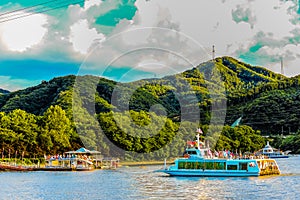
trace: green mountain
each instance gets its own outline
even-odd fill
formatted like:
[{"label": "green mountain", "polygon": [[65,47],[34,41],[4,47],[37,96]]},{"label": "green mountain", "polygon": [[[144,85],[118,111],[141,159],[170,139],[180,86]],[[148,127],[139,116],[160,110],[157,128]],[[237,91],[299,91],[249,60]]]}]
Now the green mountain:
[{"label": "green mountain", "polygon": [[8,94],[9,92],[10,91],[6,90],[0,88],[0,95],[3,94]]},{"label": "green mountain", "polygon": [[[64,77],[54,78],[48,82],[44,81],[40,84],[36,86],[13,92],[3,96],[0,96],[0,110],[7,113],[16,109],[20,109],[33,114],[37,115],[41,115],[52,105],[59,105],[63,97],[63,92],[71,89],[74,83],[75,76],[66,76]],[[68,106],[63,106],[64,110],[68,108]]]},{"label": "green mountain", "polygon": [[[288,78],[282,75],[274,73],[264,68],[247,64],[230,57],[221,57],[214,60],[199,64],[199,66],[181,73],[157,79],[148,79],[127,83],[120,83],[103,78],[92,76],[68,76],[55,78],[47,82],[45,81],[36,86],[13,92],[0,96],[0,122],[5,125],[0,126],[5,139],[1,142],[6,144],[16,140],[10,139],[22,135],[23,149],[40,149],[36,154],[42,154],[46,151],[54,153],[68,149],[72,147],[87,144],[92,148],[99,147],[101,151],[108,154],[111,149],[107,144],[107,139],[126,150],[136,152],[151,152],[167,144],[175,135],[180,125],[185,127],[180,141],[174,142],[179,145],[190,138],[198,124],[200,111],[200,125],[204,131],[208,132],[208,125],[212,119],[219,125],[225,118],[225,125],[230,125],[237,119],[242,116],[242,124],[248,126],[235,129],[225,128],[222,137],[222,141],[216,143],[216,147],[241,149],[245,151],[256,150],[264,145],[264,140],[253,134],[287,134],[291,132],[298,132],[300,125],[300,103],[299,77]],[[36,124],[36,128],[28,127],[27,132],[23,132],[20,122],[12,125],[8,122],[19,120]],[[248,145],[236,142],[239,137],[251,137],[252,143]],[[158,135],[151,136],[150,132],[158,132],[160,121],[166,122]],[[29,133],[31,140],[37,141],[35,145],[23,138]],[[106,137],[100,134],[98,129],[99,123],[104,133]],[[142,128],[154,121],[155,127]],[[177,145],[177,149],[172,149],[165,150],[171,154],[179,149]],[[126,132],[134,132],[138,137],[126,134]],[[77,131],[82,131],[80,142]],[[248,136],[238,135],[246,131]],[[17,143],[13,144],[10,148],[17,148]],[[217,142],[212,137],[210,142]],[[121,124],[115,120],[121,119]],[[130,117],[134,121],[133,125]],[[122,125],[122,129],[117,127]]]},{"label": "green mountain", "polygon": [[[209,61],[201,64],[197,67],[179,74],[169,76],[159,79],[150,79],[142,80],[130,83],[119,83],[109,80],[92,76],[88,76],[82,77],[82,85],[88,85],[83,90],[89,90],[88,86],[90,82],[96,82],[97,86],[97,91],[95,105],[96,113],[110,111],[112,94],[115,86],[123,87],[124,91],[118,100],[118,109],[124,111],[128,109],[122,101],[130,100],[129,105],[130,110],[138,111],[142,110],[147,111],[154,105],[161,104],[166,110],[168,117],[175,121],[180,121],[181,110],[188,110],[199,103],[201,115],[201,123],[208,124],[210,119],[209,115],[212,102],[209,93],[214,92],[218,100],[223,101],[222,103],[227,103],[226,124],[232,124],[238,117],[243,116],[242,123],[252,126],[256,129],[261,130],[263,134],[276,134],[281,133],[283,126],[285,134],[289,130],[294,132],[298,130],[299,126],[298,97],[299,99],[298,83],[299,77],[289,78],[272,72],[262,67],[252,66],[229,57],[216,58],[215,62]],[[48,82],[44,81],[39,85],[22,90],[13,92],[0,97],[0,111],[9,112],[16,109],[21,109],[27,112],[37,115],[41,115],[52,105],[59,105],[71,115],[72,97],[73,87],[76,77],[74,76],[66,76],[52,79]],[[221,77],[216,77],[216,70],[220,73]],[[208,88],[217,88],[212,91]],[[224,88],[218,89],[222,84]],[[196,119],[185,119],[191,121]]]}]

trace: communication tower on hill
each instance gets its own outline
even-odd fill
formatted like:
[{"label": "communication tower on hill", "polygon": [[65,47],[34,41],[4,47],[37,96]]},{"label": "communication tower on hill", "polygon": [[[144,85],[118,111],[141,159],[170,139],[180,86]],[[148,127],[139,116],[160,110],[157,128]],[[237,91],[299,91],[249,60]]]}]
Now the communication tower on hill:
[{"label": "communication tower on hill", "polygon": [[284,75],[284,69],[283,58],[281,56],[281,74]]},{"label": "communication tower on hill", "polygon": [[213,44],[212,49],[212,60],[216,59],[215,58],[215,46]]}]

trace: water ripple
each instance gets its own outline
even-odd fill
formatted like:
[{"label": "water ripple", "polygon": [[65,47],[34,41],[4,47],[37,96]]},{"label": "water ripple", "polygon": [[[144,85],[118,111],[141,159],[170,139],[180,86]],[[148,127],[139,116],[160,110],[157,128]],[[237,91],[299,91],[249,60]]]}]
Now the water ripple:
[{"label": "water ripple", "polygon": [[279,176],[256,177],[248,178],[218,178],[184,177],[171,177],[158,173],[153,173],[153,170],[158,169],[159,166],[121,168],[117,170],[99,170],[91,172],[30,172],[26,173],[12,172],[4,172],[0,173],[0,199],[48,199],[97,199],[144,200],[148,199],[155,200],[160,200],[164,199],[168,200],[172,200],[217,199],[257,199],[261,198],[268,199],[297,199],[300,195],[300,181],[299,177],[300,173],[300,161],[299,157],[294,157],[277,161],[283,174]]}]

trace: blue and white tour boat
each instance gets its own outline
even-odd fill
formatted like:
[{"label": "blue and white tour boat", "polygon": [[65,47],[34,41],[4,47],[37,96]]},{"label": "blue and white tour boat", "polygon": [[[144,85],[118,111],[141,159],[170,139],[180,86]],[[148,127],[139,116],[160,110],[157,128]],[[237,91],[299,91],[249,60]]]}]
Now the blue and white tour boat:
[{"label": "blue and white tour boat", "polygon": [[[223,158],[213,157],[207,158],[207,153],[211,149],[203,148],[198,148],[192,145],[187,147],[185,151],[184,157],[175,160],[175,164],[168,167],[165,165],[164,169],[156,170],[156,172],[162,172],[170,175],[171,176],[192,176],[215,177],[254,177],[266,175],[280,175],[280,170],[275,160],[273,159],[266,159],[262,158],[258,159],[250,158],[242,158],[234,159],[231,157],[227,158]],[[197,138],[198,147],[200,147],[199,140],[199,134],[198,133]]]}]

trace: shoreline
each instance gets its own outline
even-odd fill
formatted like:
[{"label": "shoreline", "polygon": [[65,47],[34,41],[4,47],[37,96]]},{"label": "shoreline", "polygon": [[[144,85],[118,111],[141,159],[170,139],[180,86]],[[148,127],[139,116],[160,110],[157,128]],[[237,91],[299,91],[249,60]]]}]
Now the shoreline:
[{"label": "shoreline", "polygon": [[[127,166],[145,166],[158,165],[162,165],[162,166],[164,165],[164,161],[123,161],[118,164],[122,167]],[[174,162],[174,160],[167,160],[166,163],[167,165],[175,163]]]}]

